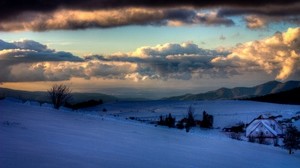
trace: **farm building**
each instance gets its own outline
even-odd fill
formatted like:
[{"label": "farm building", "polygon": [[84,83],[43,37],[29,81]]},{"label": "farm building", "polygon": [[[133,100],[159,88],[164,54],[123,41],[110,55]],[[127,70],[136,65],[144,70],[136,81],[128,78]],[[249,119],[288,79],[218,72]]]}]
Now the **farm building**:
[{"label": "farm building", "polygon": [[262,115],[250,122],[246,129],[246,137],[256,139],[256,138],[259,139],[263,138],[266,139],[276,139],[282,137],[283,133],[283,129],[281,125],[274,119],[266,117]]}]

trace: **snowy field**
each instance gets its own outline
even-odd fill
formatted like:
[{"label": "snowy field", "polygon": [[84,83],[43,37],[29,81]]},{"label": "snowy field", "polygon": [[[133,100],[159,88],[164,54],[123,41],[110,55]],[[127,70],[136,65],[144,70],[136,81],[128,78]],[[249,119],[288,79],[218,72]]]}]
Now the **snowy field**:
[{"label": "snowy field", "polygon": [[[210,114],[214,116],[214,128],[221,128],[234,125],[239,122],[249,123],[255,118],[262,114],[267,116],[274,115],[280,115],[284,116],[280,119],[286,118],[290,118],[294,116],[298,112],[300,113],[300,105],[289,105],[266,103],[250,101],[224,100],[220,101],[153,101],[131,102],[117,102],[109,103],[99,106],[93,108],[85,109],[85,111],[89,111],[95,114],[103,114],[115,116],[122,118],[136,117],[142,120],[158,120],[160,115],[167,116],[170,112],[174,116],[179,120],[187,116],[187,111],[189,106],[193,106],[195,117],[198,119],[202,120],[202,112],[205,111]],[[107,110],[107,113],[102,113],[103,108]]]},{"label": "snowy field", "polygon": [[[189,105],[194,106],[196,115],[200,118],[203,110],[215,116],[215,127],[222,127],[240,121],[247,122],[261,114],[281,115],[288,118],[300,111],[300,106],[286,105],[240,101],[214,101],[176,102],[172,101],[164,102],[160,101],[140,102],[118,102],[106,104],[97,107],[75,112],[63,109],[55,110],[48,106],[40,106],[35,103],[21,103],[8,100],[0,100],[0,168],[39,167],[66,167],[79,168],[86,167],[109,168],[195,168],[205,167],[222,168],[295,168],[300,166],[300,151],[296,151],[294,155],[288,155],[287,150],[269,145],[262,145],[230,139],[218,129],[210,130],[203,130],[194,127],[189,134],[182,130],[167,128],[125,119],[129,117],[142,117],[154,120],[158,115],[172,113],[178,118],[185,116]],[[102,112],[103,108],[107,108],[107,112]]]}]

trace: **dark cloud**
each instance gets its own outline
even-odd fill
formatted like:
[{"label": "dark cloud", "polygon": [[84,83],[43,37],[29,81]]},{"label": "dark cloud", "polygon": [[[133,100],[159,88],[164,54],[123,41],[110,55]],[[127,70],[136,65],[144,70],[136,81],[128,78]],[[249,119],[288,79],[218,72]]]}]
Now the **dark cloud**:
[{"label": "dark cloud", "polygon": [[210,25],[222,25],[229,26],[234,25],[234,22],[230,19],[218,16],[216,12],[202,12],[194,9],[186,8],[159,9],[137,8],[127,8],[123,9],[101,10],[92,11],[61,10],[45,13],[38,13],[26,12],[19,15],[16,19],[8,21],[0,21],[0,30],[5,31],[22,31],[26,30],[41,31],[65,29],[75,29],[98,28],[106,28],[133,25],[175,26],[199,24]]},{"label": "dark cloud", "polygon": [[6,42],[0,39],[0,50],[7,49],[14,49],[18,47],[16,45],[12,43]]},{"label": "dark cloud", "polygon": [[83,59],[76,56],[68,52],[64,52],[62,51],[58,52],[54,50],[50,49],[45,45],[39,43],[35,41],[29,40],[25,40],[13,42],[11,43],[0,40],[0,57],[1,63],[14,64],[22,63],[27,62],[27,63],[32,62],[54,61],[70,61],[74,62],[83,61]]},{"label": "dark cloud", "polygon": [[17,48],[22,49],[26,49],[33,50],[39,52],[43,52],[41,51],[48,52],[54,52],[54,50],[48,49],[48,47],[47,46],[35,41],[31,40],[21,40],[23,41],[18,41],[11,43],[14,44]]},{"label": "dark cloud", "polygon": [[2,0],[0,3],[0,12],[2,19],[5,18],[10,17],[23,12],[33,11],[36,12],[47,12],[62,8],[67,9],[93,10],[98,9],[120,8],[129,7],[142,7],[159,8],[188,6],[197,7],[209,7],[232,6],[240,6],[244,7],[246,6],[255,7],[259,6],[280,5],[286,5],[298,2],[298,0],[284,0],[286,1],[279,0],[275,0],[271,1],[267,0],[254,0],[250,1],[228,0],[200,1],[198,0],[164,0],[160,1],[146,0],[128,0],[124,1],[116,0],[63,0],[10,0]]},{"label": "dark cloud", "polygon": [[276,23],[280,22],[287,23],[299,24],[300,22],[300,3],[298,0],[298,2],[282,5],[270,4],[266,6],[259,6],[253,7],[249,6],[243,7],[231,7],[221,8],[218,12],[218,16],[220,17],[241,16],[245,16],[244,19],[246,23],[248,28],[253,29],[265,28],[266,27],[271,23]]},{"label": "dark cloud", "polygon": [[[298,0],[275,0],[271,1],[263,0],[246,1],[232,0],[199,1],[193,0],[166,0],[162,1],[144,0],[128,0],[124,1],[114,0],[29,0],[2,0],[0,3],[0,30],[4,31],[27,30],[41,31],[63,29],[107,28],[129,25],[171,25],[194,24],[219,25],[224,25],[229,26],[235,24],[232,20],[226,17],[230,16],[256,14],[259,15],[270,15],[279,17],[286,16],[299,15],[299,5]],[[213,9],[221,10],[215,15],[199,15],[199,10],[204,9]],[[84,19],[77,17],[80,13],[78,12],[87,12]],[[135,11],[127,10],[134,8],[142,9],[145,11]],[[115,12],[119,10],[119,13],[114,13],[110,15],[104,13]],[[94,16],[88,14],[88,12],[94,13]],[[56,17],[58,15],[64,18]],[[102,12],[97,14],[97,11]]]},{"label": "dark cloud", "polygon": [[266,6],[242,7],[233,7],[221,8],[218,13],[219,16],[229,16],[248,15],[258,15],[271,16],[275,17],[290,16],[299,15],[300,13],[300,3],[299,1],[296,3],[288,4],[284,5],[280,5],[270,4],[266,7]]},{"label": "dark cloud", "polygon": [[[84,60],[70,53],[61,51],[59,52],[48,48],[47,46],[32,40],[25,40],[13,42],[11,43],[0,40],[0,65],[1,69],[0,74],[0,82],[9,82],[32,81],[54,81],[65,80],[69,79],[73,76],[78,76],[85,77],[78,69],[78,67],[68,68],[64,68],[58,64],[64,62],[81,62]],[[45,62],[52,62],[53,65],[57,65],[56,69],[51,70],[50,64],[46,66]]]}]

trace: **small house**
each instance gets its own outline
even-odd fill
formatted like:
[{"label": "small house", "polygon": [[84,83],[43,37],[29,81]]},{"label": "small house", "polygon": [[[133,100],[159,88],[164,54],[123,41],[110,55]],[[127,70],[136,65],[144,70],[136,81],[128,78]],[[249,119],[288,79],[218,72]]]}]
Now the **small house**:
[{"label": "small house", "polygon": [[262,115],[257,118],[251,121],[248,125],[246,129],[246,137],[250,138],[254,138],[275,139],[279,138],[283,136],[283,129],[282,127],[275,119],[266,117]]}]

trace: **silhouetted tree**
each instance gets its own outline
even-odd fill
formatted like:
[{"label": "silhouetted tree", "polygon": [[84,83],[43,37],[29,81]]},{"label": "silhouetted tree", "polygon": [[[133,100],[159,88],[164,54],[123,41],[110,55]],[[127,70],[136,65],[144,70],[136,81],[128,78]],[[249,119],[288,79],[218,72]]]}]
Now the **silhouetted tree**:
[{"label": "silhouetted tree", "polygon": [[160,116],[160,121],[159,119],[158,125],[162,125],[170,127],[175,127],[175,121],[176,121],[175,117],[173,118],[170,112],[169,115],[164,118],[163,116]]},{"label": "silhouetted tree", "polygon": [[188,111],[187,121],[187,125],[190,127],[192,127],[196,125],[195,122],[194,112],[194,108],[191,106],[189,106]]},{"label": "silhouetted tree", "polygon": [[200,126],[204,128],[212,128],[213,126],[213,116],[208,114],[208,113],[205,112],[207,111],[203,111],[203,119]]},{"label": "silhouetted tree", "polygon": [[54,84],[48,91],[49,96],[53,104],[55,109],[59,109],[60,107],[61,106],[71,98],[71,90],[68,85],[62,84]]},{"label": "silhouetted tree", "polygon": [[289,125],[286,130],[286,133],[284,137],[284,147],[289,150],[289,154],[292,154],[292,150],[295,150],[300,149],[300,133],[295,126]]}]

